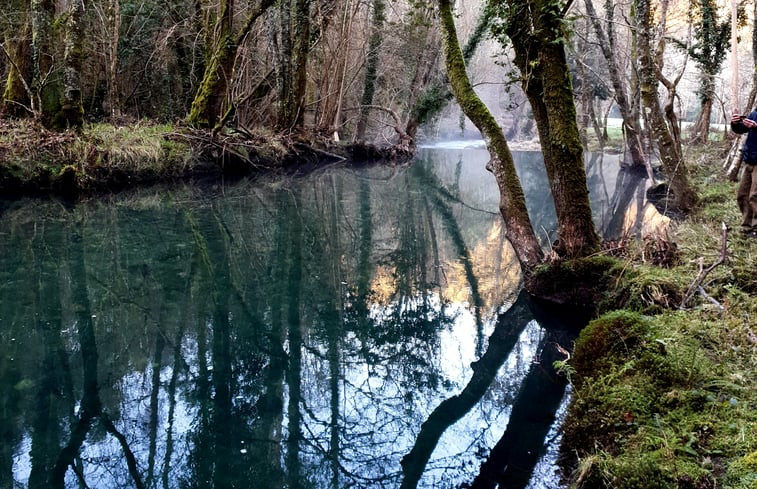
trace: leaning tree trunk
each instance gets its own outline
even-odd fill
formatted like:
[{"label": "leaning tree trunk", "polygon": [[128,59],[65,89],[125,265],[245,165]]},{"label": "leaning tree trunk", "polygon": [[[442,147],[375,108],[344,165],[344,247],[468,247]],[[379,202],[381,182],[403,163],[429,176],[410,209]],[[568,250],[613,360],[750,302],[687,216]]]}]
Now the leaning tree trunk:
[{"label": "leaning tree trunk", "polygon": [[533,31],[528,24],[510,22],[507,31],[515,51],[515,63],[524,77],[523,86],[533,110],[558,221],[559,239],[556,248],[558,254],[570,258],[587,256],[599,251],[600,239],[594,227],[590,204],[573,92],[563,43],[555,40],[542,38],[545,32],[558,36],[562,30],[563,16],[557,4],[548,0],[537,0],[528,2],[532,13]]},{"label": "leaning tree trunk", "polygon": [[[733,142],[730,150],[723,166],[730,181],[738,181],[738,176],[742,165],[741,150],[741,137],[736,137]],[[752,88],[749,95],[745,111],[748,113],[754,106],[757,95],[757,22],[752,27],[752,58],[754,67],[752,73]],[[732,6],[732,23],[731,27],[732,37],[732,71],[736,67],[735,73],[738,73],[738,62],[737,57],[738,51],[737,34],[737,17],[733,4]],[[732,94],[732,111],[739,111],[740,108],[738,100],[738,87],[736,86]],[[754,6],[753,15],[757,15],[757,2],[754,2]]]},{"label": "leaning tree trunk", "polygon": [[231,82],[234,66],[242,41],[250,31],[256,20],[272,5],[274,0],[262,0],[256,8],[248,9],[250,12],[240,32],[234,34],[233,29],[234,4],[233,0],[221,0],[219,7],[219,15],[214,27],[216,32],[212,42],[207,48],[210,54],[207,60],[202,80],[198,88],[191,106],[187,121],[191,125],[203,128],[215,127],[222,115],[229,85]]},{"label": "leaning tree trunk", "polygon": [[193,126],[205,128],[213,127],[221,116],[222,107],[233,68],[236,49],[232,30],[234,6],[233,0],[221,0],[218,17],[215,28],[216,33],[211,45],[207,47],[210,51],[203,77],[191,106],[187,122]]},{"label": "leaning tree trunk", "polygon": [[[447,78],[442,78],[427,86],[423,93],[415,99],[411,105],[412,109],[405,131],[412,140],[414,140],[419,126],[431,120],[439,114],[453,98]],[[478,18],[475,26],[464,46],[462,52],[465,63],[469,63],[482,41],[489,35],[493,14],[492,1],[487,1]]]},{"label": "leaning tree trunk", "polygon": [[513,246],[523,269],[528,271],[541,262],[543,256],[531,224],[526,207],[524,194],[516,172],[512,156],[502,130],[488,109],[474,91],[466,72],[465,64],[458,40],[450,0],[439,0],[440,18],[446,67],[452,90],[463,111],[482,133],[491,157],[487,167],[495,176],[500,192],[500,209],[506,225],[506,236]]},{"label": "leaning tree trunk", "polygon": [[[639,52],[641,95],[643,105],[649,117],[650,127],[657,143],[663,172],[667,177],[672,194],[672,206],[674,210],[687,213],[692,210],[697,201],[697,197],[688,179],[688,172],[683,159],[680,142],[668,126],[658,96],[658,71],[660,67],[656,65],[652,55],[652,13],[650,0],[638,0],[637,5],[638,46]],[[666,109],[670,111],[670,103]]]}]

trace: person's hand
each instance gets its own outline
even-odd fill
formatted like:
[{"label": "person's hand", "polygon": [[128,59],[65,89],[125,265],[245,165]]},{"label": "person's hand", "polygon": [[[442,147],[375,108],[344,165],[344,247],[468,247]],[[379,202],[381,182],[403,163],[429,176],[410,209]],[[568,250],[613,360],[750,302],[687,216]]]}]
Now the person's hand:
[{"label": "person's hand", "polygon": [[737,113],[733,113],[731,119],[731,123],[740,123],[746,127],[750,129],[756,127],[757,127],[757,122],[756,122]]}]

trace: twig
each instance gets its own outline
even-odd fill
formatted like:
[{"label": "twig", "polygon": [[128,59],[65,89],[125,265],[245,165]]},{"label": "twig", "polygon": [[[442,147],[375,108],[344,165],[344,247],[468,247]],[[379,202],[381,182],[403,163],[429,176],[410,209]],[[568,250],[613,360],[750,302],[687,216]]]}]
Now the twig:
[{"label": "twig", "polygon": [[336,159],[338,161],[346,161],[346,158],[337,154],[322,150],[306,144],[302,143],[297,143],[292,146],[299,146],[306,149],[319,154],[332,158]]},{"label": "twig", "polygon": [[702,286],[698,286],[697,291],[710,302],[722,311],[725,308],[718,301],[708,294],[707,293]]},{"label": "twig", "polygon": [[0,43],[0,47],[6,56],[7,59],[12,66],[16,71],[26,93],[30,100],[31,107],[27,107],[21,103],[17,102],[16,103],[28,111],[34,116],[37,117],[37,114],[34,103],[34,95],[29,85],[23,76],[23,73],[16,63],[12,56],[8,51],[4,43]]},{"label": "twig", "polygon": [[686,293],[678,309],[683,309],[701,285],[703,281],[711,271],[725,261],[727,248],[727,227],[725,223],[721,223],[721,235],[722,239],[720,255],[716,261],[706,269],[704,269],[702,256],[699,259],[699,271],[696,277],[692,283],[688,288]]}]

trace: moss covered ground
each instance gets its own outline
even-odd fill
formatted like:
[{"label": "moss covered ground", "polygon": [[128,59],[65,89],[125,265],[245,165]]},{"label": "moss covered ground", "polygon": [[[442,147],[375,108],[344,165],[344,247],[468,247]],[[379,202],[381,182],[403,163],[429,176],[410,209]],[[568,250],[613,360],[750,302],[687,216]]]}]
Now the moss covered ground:
[{"label": "moss covered ground", "polygon": [[[643,263],[642,254],[630,248],[627,256],[604,266],[608,271],[602,309],[606,311],[581,332],[567,368],[573,387],[573,399],[564,424],[562,465],[566,468],[573,488],[757,488],[757,240],[739,235],[740,216],[735,201],[736,183],[727,181],[720,170],[724,143],[689,151],[687,156],[702,202],[694,214],[672,226],[669,233],[681,254],[676,266],[664,269]],[[681,309],[682,297],[699,272],[700,260],[706,268],[721,255],[721,222],[729,226],[726,261],[714,269],[703,282],[702,289]]]}]

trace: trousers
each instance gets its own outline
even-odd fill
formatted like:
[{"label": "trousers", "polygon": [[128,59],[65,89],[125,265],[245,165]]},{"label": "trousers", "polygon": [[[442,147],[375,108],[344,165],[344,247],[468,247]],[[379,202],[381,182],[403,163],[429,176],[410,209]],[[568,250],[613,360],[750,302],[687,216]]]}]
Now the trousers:
[{"label": "trousers", "polygon": [[746,231],[757,229],[757,165],[750,165],[745,162],[742,175],[737,192],[737,202],[742,214],[742,225]]}]

